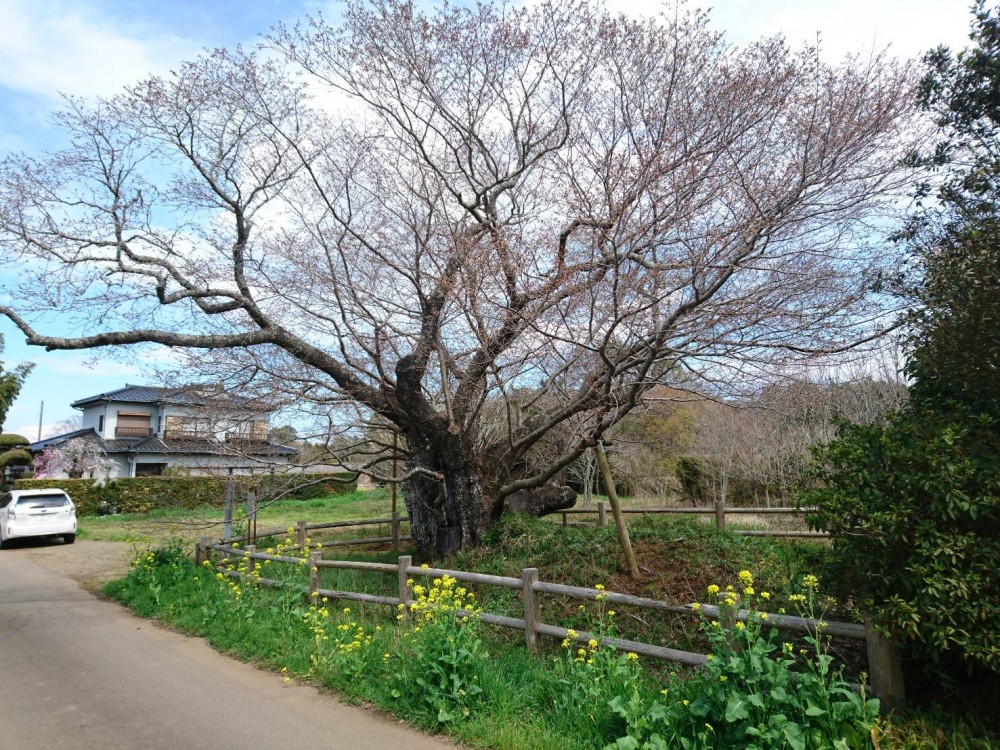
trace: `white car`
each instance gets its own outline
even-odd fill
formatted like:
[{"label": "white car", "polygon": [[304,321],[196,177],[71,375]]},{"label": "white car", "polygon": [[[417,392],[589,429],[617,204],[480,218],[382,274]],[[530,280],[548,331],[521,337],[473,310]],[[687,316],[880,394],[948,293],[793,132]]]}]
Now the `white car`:
[{"label": "white car", "polygon": [[13,490],[0,495],[0,547],[4,547],[11,539],[31,537],[62,537],[65,543],[70,544],[75,541],[77,528],[76,509],[71,499],[64,491],[56,489],[39,489],[35,490]]}]

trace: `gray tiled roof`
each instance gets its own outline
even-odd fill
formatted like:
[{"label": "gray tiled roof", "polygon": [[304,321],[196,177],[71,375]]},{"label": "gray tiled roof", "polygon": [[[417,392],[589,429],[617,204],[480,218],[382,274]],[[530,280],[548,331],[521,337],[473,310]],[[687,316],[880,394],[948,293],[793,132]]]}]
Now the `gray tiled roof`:
[{"label": "gray tiled roof", "polygon": [[105,453],[152,453],[193,455],[200,454],[223,455],[282,456],[297,455],[296,450],[268,442],[252,442],[230,443],[214,440],[173,439],[165,440],[154,435],[136,441],[120,440],[105,440]]},{"label": "gray tiled roof", "polygon": [[101,439],[91,427],[39,441],[28,446],[31,451],[40,451],[46,448],[63,443],[74,438],[84,438],[97,440],[105,454],[142,453],[196,455],[269,456],[273,457],[298,455],[296,450],[265,441],[253,442],[227,443],[215,440],[201,440],[179,439],[164,440],[154,435],[136,439]]},{"label": "gray tiled roof", "polygon": [[26,447],[33,452],[39,452],[51,446],[60,444],[69,440],[76,438],[81,438],[91,436],[95,439],[100,440],[93,428],[85,428],[61,435],[48,438],[31,443]]},{"label": "gray tiled roof", "polygon": [[178,388],[160,387],[128,384],[123,388],[76,400],[70,405],[74,408],[79,408],[89,404],[110,401],[153,404],[160,403],[167,403],[191,405],[206,405],[215,403],[246,408],[251,408],[254,404],[253,400],[244,397],[226,393],[216,394],[206,394],[198,391],[196,386]]}]

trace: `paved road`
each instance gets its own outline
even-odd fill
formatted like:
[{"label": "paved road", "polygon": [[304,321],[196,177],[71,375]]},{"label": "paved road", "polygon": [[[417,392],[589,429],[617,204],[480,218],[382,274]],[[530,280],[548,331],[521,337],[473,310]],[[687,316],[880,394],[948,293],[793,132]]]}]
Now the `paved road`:
[{"label": "paved road", "polygon": [[36,563],[17,548],[0,552],[0,746],[6,750],[36,749],[161,750],[284,748],[338,750],[441,750],[455,746],[446,740],[422,735],[385,717],[358,707],[346,706],[308,686],[285,684],[281,678],[216,653],[203,642],[163,629],[85,591],[70,579]]}]

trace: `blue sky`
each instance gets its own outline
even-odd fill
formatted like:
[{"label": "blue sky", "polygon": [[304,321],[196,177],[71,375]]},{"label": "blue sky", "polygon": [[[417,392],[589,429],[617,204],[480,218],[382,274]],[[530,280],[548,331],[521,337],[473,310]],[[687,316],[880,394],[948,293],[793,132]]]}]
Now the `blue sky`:
[{"label": "blue sky", "polygon": [[[50,112],[59,106],[59,94],[86,96],[108,95],[151,72],[164,73],[202,49],[252,43],[257,35],[280,21],[291,21],[320,10],[336,16],[337,4],[313,1],[245,0],[167,0],[80,0],[66,1],[0,0],[0,154],[16,151],[36,152],[59,147],[60,133],[52,126]],[[734,43],[744,43],[765,34],[782,32],[794,44],[821,36],[824,53],[830,58],[887,46],[900,57],[914,57],[941,42],[957,49],[966,44],[970,3],[952,0],[719,0],[714,3],[688,3],[711,7],[715,25]],[[165,360],[154,351],[137,352],[109,361],[101,352],[49,352],[25,346],[19,332],[7,321],[0,321],[6,349],[0,357],[9,366],[26,360],[37,365],[6,419],[5,430],[37,438],[40,403],[45,402],[43,434],[54,434],[59,422],[77,414],[68,404],[79,398],[134,383],[153,383],[152,366]],[[660,4],[643,0],[612,0],[611,7],[626,13],[653,13]]]}]

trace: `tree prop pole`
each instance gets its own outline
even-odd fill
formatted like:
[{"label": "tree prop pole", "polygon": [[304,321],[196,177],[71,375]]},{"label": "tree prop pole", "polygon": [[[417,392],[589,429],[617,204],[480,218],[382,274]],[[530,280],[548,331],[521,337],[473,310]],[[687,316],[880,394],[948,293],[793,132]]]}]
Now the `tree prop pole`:
[{"label": "tree prop pole", "polygon": [[594,447],[617,527],[619,539],[625,555],[630,577],[639,578],[639,572],[625,521],[617,495],[609,464],[602,443],[598,442]]}]

